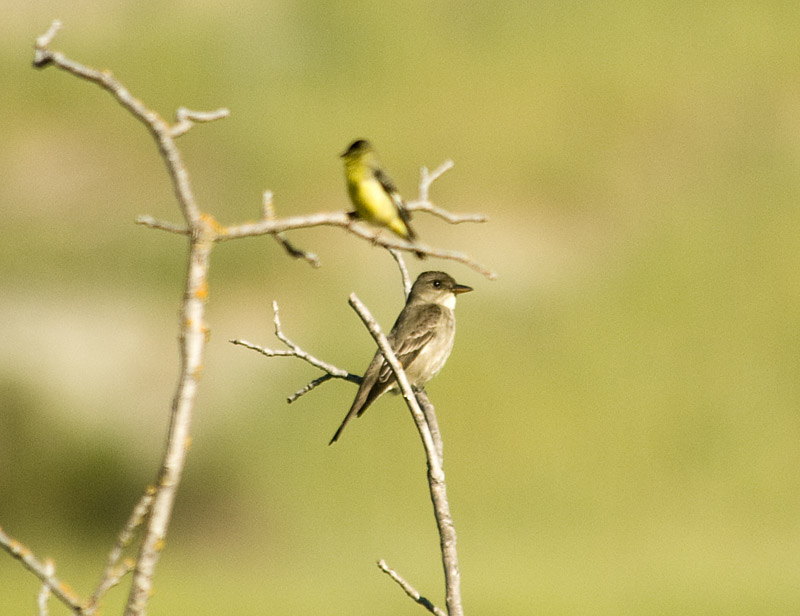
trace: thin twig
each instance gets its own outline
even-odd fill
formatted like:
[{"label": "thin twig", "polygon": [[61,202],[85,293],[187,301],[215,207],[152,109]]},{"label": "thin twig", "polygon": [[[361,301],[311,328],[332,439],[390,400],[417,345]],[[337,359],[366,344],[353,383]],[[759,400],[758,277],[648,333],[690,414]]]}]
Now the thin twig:
[{"label": "thin twig", "polygon": [[291,403],[303,395],[331,378],[339,378],[358,384],[362,382],[362,377],[341,369],[334,365],[319,359],[304,350],[291,340],[282,330],[277,302],[273,301],[274,318],[273,319],[275,336],[288,347],[288,350],[278,350],[266,348],[249,342],[245,340],[234,339],[229,341],[230,343],[248,348],[268,357],[296,357],[327,373],[315,379],[289,397],[286,402]]},{"label": "thin twig", "polygon": [[438,616],[447,616],[441,609],[433,604],[430,600],[423,596],[403,578],[386,564],[385,560],[380,560],[377,564],[380,569],[398,583],[405,593],[416,602],[424,607],[430,612]]},{"label": "thin twig", "polygon": [[[43,583],[38,596],[38,600],[39,616],[48,616],[48,601],[51,594],[51,589],[47,583]],[[44,564],[44,572],[49,576],[54,575],[54,571],[55,569],[53,561],[48,559]]]},{"label": "thin twig", "polygon": [[445,477],[439,454],[427,421],[401,365],[377,322],[366,307],[352,292],[349,297],[349,303],[357,313],[378,345],[384,357],[392,370],[414,419],[421,437],[427,458],[429,488],[440,538],[440,544],[445,578],[447,611],[449,616],[463,616],[460,589],[460,575],[456,547],[456,534],[447,499]]},{"label": "thin twig", "polygon": [[74,611],[78,612],[82,607],[82,602],[69,586],[55,577],[53,573],[48,571],[46,564],[39,561],[29,549],[18,541],[10,537],[0,527],[0,546],[13,557],[17,559],[43,583],[47,585],[55,596]]},{"label": "thin twig", "polygon": [[154,487],[149,486],[135,506],[126,522],[108,556],[106,567],[84,611],[85,616],[91,616],[97,609],[103,596],[113,587],[129,572],[134,568],[133,560],[127,560],[120,566],[118,564],[125,548],[129,545],[135,530],[143,521],[150,509],[156,491]]},{"label": "thin twig", "polygon": [[451,212],[433,204],[430,200],[429,195],[430,188],[433,182],[454,166],[453,160],[447,160],[432,172],[428,171],[427,167],[423,166],[420,172],[419,194],[417,200],[406,202],[406,209],[409,211],[424,211],[441,218],[451,224],[457,224],[467,222],[471,222],[478,223],[485,222],[489,219],[483,214],[459,214]]},{"label": "thin twig", "polygon": [[176,113],[176,123],[170,128],[170,133],[173,138],[179,137],[187,132],[193,127],[194,123],[208,122],[228,117],[230,113],[228,109],[222,108],[208,112],[193,111],[180,106]]},{"label": "thin twig", "polygon": [[177,234],[186,235],[190,235],[191,231],[184,226],[166,221],[162,221],[154,218],[148,215],[141,215],[136,218],[136,223],[147,227],[166,231]]},{"label": "thin twig", "polygon": [[407,267],[401,253],[394,249],[388,249],[389,252],[396,262],[400,271],[405,299],[407,299],[410,293],[412,284]]},{"label": "thin twig", "polygon": [[[312,267],[317,268],[321,267],[321,262],[316,254],[298,248],[294,245],[286,238],[284,232],[274,233],[273,237],[285,250],[291,257],[303,259],[307,261]],[[268,190],[263,192],[262,203],[262,218],[266,220],[274,220],[276,216],[273,200],[273,193]]]}]

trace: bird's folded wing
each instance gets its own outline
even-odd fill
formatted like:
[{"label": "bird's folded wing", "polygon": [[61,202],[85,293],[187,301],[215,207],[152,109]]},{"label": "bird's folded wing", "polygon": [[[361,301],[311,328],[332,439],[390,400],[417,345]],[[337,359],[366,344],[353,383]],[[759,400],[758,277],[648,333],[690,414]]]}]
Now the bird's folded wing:
[{"label": "bird's folded wing", "polygon": [[[436,335],[436,327],[442,316],[443,309],[434,303],[418,307],[404,310],[389,336],[389,342],[403,368],[406,370],[424,348]],[[394,376],[385,358],[382,363],[378,378],[378,382],[385,382]]]}]

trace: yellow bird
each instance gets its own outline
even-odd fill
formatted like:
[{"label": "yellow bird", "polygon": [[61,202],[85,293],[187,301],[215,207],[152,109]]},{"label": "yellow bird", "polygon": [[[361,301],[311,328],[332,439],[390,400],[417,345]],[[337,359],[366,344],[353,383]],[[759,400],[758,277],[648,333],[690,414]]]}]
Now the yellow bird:
[{"label": "yellow bird", "polygon": [[400,195],[390,177],[381,167],[374,149],[368,141],[360,139],[353,142],[341,156],[344,161],[345,174],[349,196],[355,208],[355,216],[372,224],[387,228],[405,240],[413,242],[417,236],[409,225],[410,216]]}]

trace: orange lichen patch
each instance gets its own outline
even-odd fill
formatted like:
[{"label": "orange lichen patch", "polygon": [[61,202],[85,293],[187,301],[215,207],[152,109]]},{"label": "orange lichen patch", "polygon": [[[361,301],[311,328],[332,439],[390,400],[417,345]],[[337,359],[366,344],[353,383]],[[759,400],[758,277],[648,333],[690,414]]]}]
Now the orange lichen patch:
[{"label": "orange lichen patch", "polygon": [[133,569],[135,565],[135,561],[131,558],[125,558],[123,562],[124,566],[128,569]]},{"label": "orange lichen patch", "polygon": [[72,588],[65,582],[61,582],[59,585],[59,589],[61,592],[72,600],[77,602],[78,598]]},{"label": "orange lichen patch", "polygon": [[191,447],[192,443],[192,437],[188,435],[185,439],[184,443],[184,447],[187,452]]},{"label": "orange lichen patch", "polygon": [[15,539],[10,539],[9,546],[14,554],[22,558],[28,558],[33,557],[33,552],[24,545]]},{"label": "orange lichen patch", "polygon": [[163,550],[165,546],[165,541],[162,539],[158,539],[160,540],[157,540],[154,546],[154,549],[159,552]]},{"label": "orange lichen patch", "polygon": [[202,221],[216,233],[219,234],[223,234],[227,231],[224,226],[219,224],[214,217],[209,214],[203,213],[200,217]]},{"label": "orange lichen patch", "polygon": [[156,487],[152,485],[148,485],[146,489],[146,495],[151,496],[155,495],[156,491]]},{"label": "orange lichen patch", "polygon": [[200,285],[195,289],[194,294],[196,298],[205,300],[208,296],[209,290],[208,292],[208,287],[207,280],[203,279]]}]

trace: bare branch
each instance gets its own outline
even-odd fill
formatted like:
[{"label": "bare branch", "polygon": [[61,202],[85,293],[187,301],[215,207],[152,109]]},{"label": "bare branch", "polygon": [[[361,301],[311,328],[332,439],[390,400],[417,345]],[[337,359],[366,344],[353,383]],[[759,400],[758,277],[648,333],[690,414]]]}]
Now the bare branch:
[{"label": "bare branch", "polygon": [[484,215],[480,214],[455,214],[435,205],[430,201],[429,194],[430,188],[433,182],[454,166],[453,160],[447,160],[432,172],[428,171],[427,167],[423,166],[420,173],[419,193],[417,199],[406,204],[407,211],[424,211],[437,216],[452,224],[457,224],[465,222],[485,222],[489,219]]},{"label": "bare branch", "polygon": [[[273,235],[274,239],[280,244],[291,257],[305,259],[313,268],[319,268],[321,263],[317,255],[311,252],[305,251],[296,247],[286,238],[284,233],[280,232]],[[273,200],[273,196],[272,192],[267,190],[263,193],[262,204],[262,218],[266,220],[274,220],[276,216]]]},{"label": "bare branch", "polygon": [[59,580],[47,566],[48,565],[37,560],[32,551],[18,541],[10,537],[0,527],[0,546],[13,557],[17,559],[43,583],[48,586],[53,594],[63,603],[77,613],[82,607],[82,602],[68,585]]},{"label": "bare branch", "polygon": [[[330,374],[326,374],[313,380],[287,398],[287,403],[291,404],[305,394],[309,392],[330,379],[335,378]],[[355,383],[360,384],[363,379],[351,374],[345,379]]]},{"label": "bare branch", "polygon": [[51,24],[50,28],[42,35],[37,38],[35,44],[34,67],[43,67],[50,61],[49,54],[50,52],[46,49],[50,44],[60,29],[62,25],[61,21],[56,19]]},{"label": "bare branch", "polygon": [[418,201],[407,202],[407,210],[412,211],[424,211],[439,217],[452,224],[457,224],[467,222],[479,223],[488,221],[488,216],[481,214],[458,214],[450,212],[427,201]]},{"label": "bare branch", "polygon": [[35,66],[41,68],[52,64],[77,77],[94,83],[111,94],[118,102],[147,127],[156,141],[171,177],[177,198],[187,222],[197,222],[201,214],[190,185],[188,173],[183,164],[182,158],[173,140],[172,127],[154,111],[149,109],[139,100],[107,70],[101,71],[88,67],[67,58],[64,54],[47,49],[60,25],[54,23],[48,32],[37,40],[34,61]]},{"label": "bare branch", "polygon": [[176,122],[170,129],[170,135],[174,138],[178,137],[186,133],[193,127],[194,123],[208,122],[228,117],[230,114],[229,109],[223,108],[208,112],[193,111],[180,106],[176,113]]},{"label": "bare branch", "polygon": [[274,335],[287,346],[289,350],[275,350],[262,347],[244,340],[229,340],[232,344],[246,347],[269,357],[296,357],[310,364],[326,373],[325,375],[314,380],[288,398],[289,404],[304,394],[310,391],[319,385],[332,378],[339,378],[359,384],[363,381],[361,377],[317,358],[301,348],[284,334],[282,330],[277,302],[273,300],[274,322]]},{"label": "bare branch", "polygon": [[84,610],[85,616],[91,616],[98,608],[101,600],[105,593],[120,582],[123,577],[133,569],[135,563],[131,560],[126,560],[122,565],[118,564],[124,550],[129,545],[135,530],[143,521],[150,509],[156,491],[154,487],[149,486],[133,509],[125,525],[118,536],[114,546],[110,552],[106,567],[96,588]]},{"label": "bare branch", "polygon": [[[48,608],[47,604],[51,593],[50,587],[45,583],[43,583],[37,598],[38,600],[39,616],[48,616]],[[44,571],[46,575],[50,576],[54,575],[54,571],[55,569],[53,561],[48,559],[44,564]]]},{"label": "bare branch", "polygon": [[492,280],[498,276],[495,272],[474,260],[464,253],[433,248],[420,243],[411,243],[391,237],[387,233],[376,232],[371,228],[353,221],[345,212],[321,212],[302,216],[296,216],[270,220],[265,220],[226,227],[220,231],[217,241],[221,241],[244,237],[253,237],[288,230],[321,226],[332,226],[344,228],[350,233],[384,248],[391,248],[407,252],[422,253],[429,256],[460,262]]},{"label": "bare branch", "polygon": [[165,221],[158,220],[148,215],[139,215],[136,220],[136,224],[138,224],[152,228],[166,231],[177,234],[188,235],[192,232],[185,227],[180,225]]},{"label": "bare branch", "polygon": [[447,499],[445,477],[441,457],[434,442],[429,425],[401,365],[377,322],[366,307],[352,292],[349,297],[349,303],[357,313],[378,345],[380,350],[393,372],[417,426],[426,454],[428,470],[428,483],[440,538],[440,542],[445,578],[447,611],[449,616],[463,616],[460,589],[460,575],[456,547],[456,534]]},{"label": "bare branch", "polygon": [[405,299],[409,296],[412,284],[406,265],[401,253],[394,249],[387,249],[396,262],[400,271]]},{"label": "bare branch", "polygon": [[416,602],[424,607],[430,612],[438,616],[448,616],[440,608],[434,605],[431,601],[424,597],[404,579],[387,565],[384,560],[380,560],[377,564],[380,569],[398,583],[408,596]]},{"label": "bare branch", "polygon": [[419,196],[419,201],[429,201],[429,193],[432,183],[440,177],[446,172],[454,167],[454,162],[448,158],[432,172],[429,172],[426,166],[422,166],[420,173]]},{"label": "bare branch", "polygon": [[439,429],[438,422],[433,405],[428,398],[427,392],[424,389],[417,392],[417,399],[425,416],[426,421],[430,430],[439,458],[440,464],[443,464],[443,440]]}]

